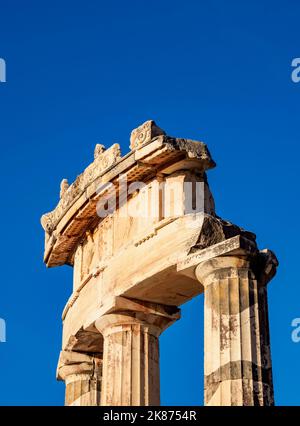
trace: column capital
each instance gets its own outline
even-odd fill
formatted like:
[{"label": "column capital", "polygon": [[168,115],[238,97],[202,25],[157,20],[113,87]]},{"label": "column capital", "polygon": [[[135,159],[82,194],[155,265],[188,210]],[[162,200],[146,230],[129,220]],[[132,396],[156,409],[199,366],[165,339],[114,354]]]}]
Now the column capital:
[{"label": "column capital", "polygon": [[82,375],[87,376],[85,377],[90,378],[98,374],[99,370],[101,371],[102,360],[100,356],[86,354],[73,351],[68,351],[64,350],[60,352],[56,375],[57,380],[64,381],[69,381],[71,377]]},{"label": "column capital", "polygon": [[157,337],[168,327],[180,318],[180,310],[176,307],[157,304],[136,300],[132,300],[121,297],[117,297],[115,301],[114,307],[106,310],[101,317],[95,320],[94,324],[96,328],[104,337],[114,331],[126,330],[126,326],[130,327],[136,325],[142,327],[147,332]]},{"label": "column capital", "polygon": [[221,256],[199,263],[195,270],[195,274],[197,278],[201,283],[205,287],[213,282],[222,278],[234,278],[241,277],[250,278],[248,274],[251,274],[251,278],[255,278],[253,274],[250,270],[250,260],[236,256]]},{"label": "column capital", "polygon": [[213,258],[199,263],[195,269],[195,274],[200,283],[205,287],[214,281],[224,278],[243,278],[256,279],[261,287],[262,286],[266,285],[274,276],[279,263],[274,253],[271,250],[266,249],[252,253],[240,255],[226,255]]}]

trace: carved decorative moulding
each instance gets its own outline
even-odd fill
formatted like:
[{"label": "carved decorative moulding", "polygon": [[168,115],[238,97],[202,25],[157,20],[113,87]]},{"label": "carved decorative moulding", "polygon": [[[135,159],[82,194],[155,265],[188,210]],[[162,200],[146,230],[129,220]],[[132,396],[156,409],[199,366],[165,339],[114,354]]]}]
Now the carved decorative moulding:
[{"label": "carved decorative moulding", "polygon": [[158,136],[165,135],[165,131],[160,128],[156,124],[153,120],[149,120],[142,124],[142,125],[135,129],[131,132],[130,143],[130,149],[133,150],[138,148],[148,143],[153,139]]}]

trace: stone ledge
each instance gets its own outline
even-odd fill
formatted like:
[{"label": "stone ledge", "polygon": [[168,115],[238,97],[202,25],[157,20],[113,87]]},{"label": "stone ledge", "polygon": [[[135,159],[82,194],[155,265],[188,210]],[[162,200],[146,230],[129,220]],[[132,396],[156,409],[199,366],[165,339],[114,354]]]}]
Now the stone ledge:
[{"label": "stone ledge", "polygon": [[199,250],[185,257],[184,259],[177,263],[177,272],[184,272],[189,269],[196,266],[201,262],[209,260],[219,256],[230,255],[241,255],[247,253],[253,254],[258,252],[258,250],[255,242],[251,241],[240,235],[236,236],[228,239],[207,248],[202,250]]}]

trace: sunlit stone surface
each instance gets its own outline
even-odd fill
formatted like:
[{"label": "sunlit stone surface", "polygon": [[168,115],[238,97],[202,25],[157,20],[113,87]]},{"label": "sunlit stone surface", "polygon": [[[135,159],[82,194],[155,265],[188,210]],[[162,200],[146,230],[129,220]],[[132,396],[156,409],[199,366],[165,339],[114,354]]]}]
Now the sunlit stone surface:
[{"label": "sunlit stone surface", "polygon": [[187,139],[170,137],[151,120],[131,132],[130,152],[122,158],[119,145],[115,144],[106,150],[101,144],[95,147],[94,160],[71,185],[65,178],[61,184],[59,202],[53,211],[43,216],[41,220],[45,233],[45,263],[49,268],[66,264],[73,266],[73,290],[63,312],[63,342],[56,377],[66,383],[66,405],[158,405],[160,401],[159,368],[159,335],[181,317],[179,306],[201,293],[205,292],[205,405],[270,405],[274,403],[273,394],[266,286],[276,272],[277,259],[270,250],[258,250],[255,235],[217,216],[212,195],[209,189],[206,172],[215,165],[205,144]]}]

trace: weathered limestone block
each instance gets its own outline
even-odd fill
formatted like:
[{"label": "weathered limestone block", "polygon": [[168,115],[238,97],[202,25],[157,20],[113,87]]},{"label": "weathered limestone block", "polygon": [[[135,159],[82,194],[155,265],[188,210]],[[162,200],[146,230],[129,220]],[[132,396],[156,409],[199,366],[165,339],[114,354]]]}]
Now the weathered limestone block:
[{"label": "weathered limestone block", "polygon": [[154,138],[161,135],[165,135],[165,132],[160,128],[159,128],[153,120],[149,120],[137,128],[132,131],[130,139],[130,149],[134,149],[139,148],[143,145],[149,142]]},{"label": "weathered limestone block", "polygon": [[94,159],[96,160],[100,155],[104,153],[106,149],[104,145],[100,144],[96,144],[94,151]]},{"label": "weathered limestone block", "polygon": [[65,194],[69,187],[68,181],[67,179],[63,179],[61,182],[60,187],[60,198],[62,198]]},{"label": "weathered limestone block", "polygon": [[205,301],[204,329],[205,337],[204,347],[205,405],[273,405],[274,401],[271,363],[266,284],[275,272],[278,263],[276,257],[270,252],[251,254],[233,255],[229,252],[224,256],[216,257],[199,264],[196,269],[196,276],[204,287]]},{"label": "weathered limestone block", "polygon": [[235,225],[228,221],[226,221],[216,215],[211,210],[210,214],[205,215],[203,225],[200,230],[199,236],[197,241],[191,249],[191,253],[199,251],[199,249],[204,249],[206,248],[230,239],[234,237],[239,236],[246,238],[248,241],[252,241],[255,245],[256,236],[254,233],[247,231],[242,228]]},{"label": "weathered limestone block", "polygon": [[77,352],[67,351],[61,351],[57,372],[57,379],[65,381],[66,387],[65,406],[100,406],[101,388],[102,364],[102,359],[98,356],[91,356]]}]

